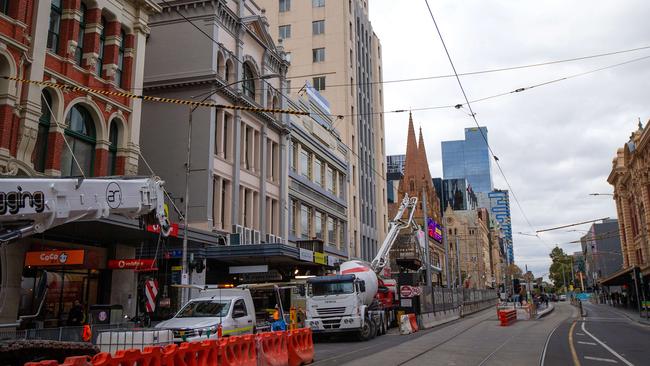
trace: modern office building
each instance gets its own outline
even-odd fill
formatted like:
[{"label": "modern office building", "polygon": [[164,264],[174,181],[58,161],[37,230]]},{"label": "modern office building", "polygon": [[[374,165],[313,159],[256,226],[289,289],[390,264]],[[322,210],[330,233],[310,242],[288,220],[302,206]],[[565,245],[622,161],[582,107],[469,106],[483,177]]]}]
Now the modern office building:
[{"label": "modern office building", "polygon": [[403,173],[404,171],[405,164],[406,160],[406,155],[404,154],[400,154],[402,155],[390,155],[386,157],[387,163],[387,173]]},{"label": "modern office building", "polygon": [[587,234],[581,238],[582,253],[584,257],[584,271],[586,275],[586,281],[585,286],[592,287],[597,284],[598,280],[607,277],[621,269],[623,264],[620,240],[618,233],[618,220],[614,219],[606,219],[599,223],[593,223],[590,227]]},{"label": "modern office building", "polygon": [[488,132],[486,127],[479,128],[465,128],[465,140],[449,141],[442,141],[443,179],[461,178],[465,178],[474,192],[489,192],[493,190],[493,183],[491,173],[491,158],[487,142]]},{"label": "modern office building", "polygon": [[512,264],[514,261],[513,242],[509,194],[509,190],[495,190],[488,193],[490,214],[500,225],[503,237],[504,246],[506,251],[508,264]]},{"label": "modern office building", "polygon": [[287,77],[290,95],[295,96],[303,92],[305,85],[310,84],[330,102],[332,114],[340,117],[334,124],[343,142],[350,150],[350,163],[348,201],[350,205],[348,212],[348,233],[351,256],[371,260],[387,232],[385,147],[384,142],[383,97],[382,74],[381,46],[369,20],[367,0],[334,1],[330,0],[257,0],[265,12],[272,36],[287,53],[285,58],[290,64]]}]

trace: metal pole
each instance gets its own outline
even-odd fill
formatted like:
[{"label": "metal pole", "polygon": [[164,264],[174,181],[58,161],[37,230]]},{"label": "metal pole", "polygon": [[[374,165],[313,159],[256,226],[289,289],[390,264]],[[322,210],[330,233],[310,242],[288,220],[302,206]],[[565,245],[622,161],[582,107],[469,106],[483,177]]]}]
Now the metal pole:
[{"label": "metal pole", "polygon": [[446,280],[446,284],[447,288],[450,288],[450,283],[451,283],[450,279],[449,260],[448,261],[449,253],[449,245],[447,235],[447,229],[443,227],[443,237],[445,252],[445,264]]},{"label": "metal pole", "polygon": [[[182,247],[182,267],[181,284],[185,285],[189,284],[188,264],[187,260],[188,238],[188,230],[189,222],[188,224],[189,210],[189,181],[190,175],[191,153],[192,123],[192,118],[194,109],[191,105],[189,110],[188,127],[187,156],[186,164],[185,181],[185,192],[184,201],[185,205],[184,212],[184,231]],[[185,304],[188,300],[188,288],[181,288],[181,294],[182,304]]]},{"label": "metal pole", "polygon": [[457,271],[458,285],[459,288],[462,288],[462,280],[461,275],[460,260],[459,241],[459,239],[457,235],[456,238],[456,258],[457,264],[456,262],[457,267]]},{"label": "metal pole", "polygon": [[426,287],[432,287],[431,278],[431,270],[429,242],[428,232],[427,215],[427,199],[426,192],[423,188],[422,196],[423,195],[422,205],[424,222],[425,232],[425,254],[426,258],[425,259],[426,269],[425,274],[426,272]]}]

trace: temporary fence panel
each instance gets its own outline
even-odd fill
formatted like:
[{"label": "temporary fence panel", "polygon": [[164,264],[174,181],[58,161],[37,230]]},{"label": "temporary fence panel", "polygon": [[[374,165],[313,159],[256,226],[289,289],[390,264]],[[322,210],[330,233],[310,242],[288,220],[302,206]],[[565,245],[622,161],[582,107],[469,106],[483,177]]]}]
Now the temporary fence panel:
[{"label": "temporary fence panel", "polygon": [[95,345],[99,346],[101,352],[115,353],[119,350],[134,349],[138,349],[142,350],[147,346],[158,346],[167,345],[173,343],[173,333],[171,330],[141,329],[134,329],[136,330],[103,331],[98,334]]}]

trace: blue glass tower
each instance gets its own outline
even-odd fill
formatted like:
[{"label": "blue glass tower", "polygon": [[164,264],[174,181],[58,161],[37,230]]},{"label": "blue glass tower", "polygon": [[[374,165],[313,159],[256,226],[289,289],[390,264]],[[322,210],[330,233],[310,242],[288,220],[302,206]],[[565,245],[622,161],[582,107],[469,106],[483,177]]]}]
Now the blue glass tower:
[{"label": "blue glass tower", "polygon": [[[442,141],[443,179],[465,178],[468,182],[474,192],[492,192],[493,186],[491,172],[491,161],[488,146],[479,129],[479,128],[465,128],[465,139],[456,141]],[[487,140],[488,132],[486,127],[481,127],[481,129]]]}]

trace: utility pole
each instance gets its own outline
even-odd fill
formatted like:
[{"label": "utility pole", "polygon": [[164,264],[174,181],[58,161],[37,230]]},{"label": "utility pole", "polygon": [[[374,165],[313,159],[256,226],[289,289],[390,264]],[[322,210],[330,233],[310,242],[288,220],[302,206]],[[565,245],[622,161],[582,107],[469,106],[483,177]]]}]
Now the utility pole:
[{"label": "utility pole", "polygon": [[423,188],[422,195],[423,196],[422,205],[425,231],[425,254],[426,272],[425,270],[426,276],[426,287],[432,287],[431,278],[431,270],[429,242],[428,232],[427,215],[427,199],[426,192]]},{"label": "utility pole", "polygon": [[449,257],[449,246],[447,234],[447,227],[443,228],[443,239],[445,251],[445,266],[446,280],[446,284],[447,288],[450,288],[450,275],[449,264],[450,266]]}]

